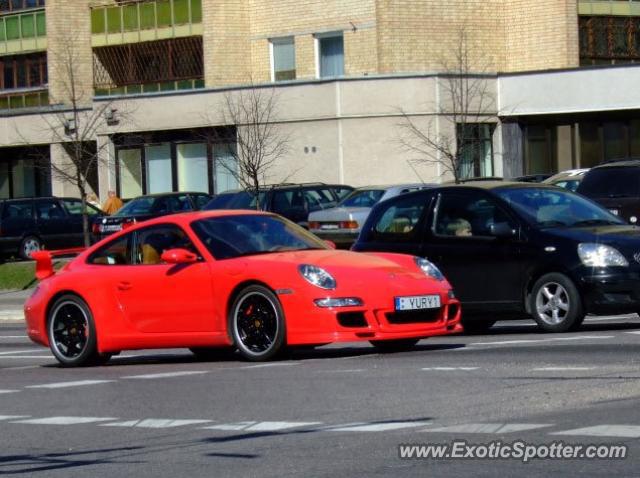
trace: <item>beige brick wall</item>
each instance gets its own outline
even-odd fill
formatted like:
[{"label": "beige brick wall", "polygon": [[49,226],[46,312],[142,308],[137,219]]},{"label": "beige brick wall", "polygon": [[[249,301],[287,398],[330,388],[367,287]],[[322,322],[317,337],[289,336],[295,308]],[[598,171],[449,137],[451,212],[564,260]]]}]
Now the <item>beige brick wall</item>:
[{"label": "beige brick wall", "polygon": [[[68,103],[72,95],[80,104],[90,104],[93,96],[93,81],[91,40],[89,6],[89,0],[47,0],[46,5],[46,19],[48,50],[47,54],[48,61],[49,95],[52,103]],[[76,92],[71,94],[72,84]]]}]

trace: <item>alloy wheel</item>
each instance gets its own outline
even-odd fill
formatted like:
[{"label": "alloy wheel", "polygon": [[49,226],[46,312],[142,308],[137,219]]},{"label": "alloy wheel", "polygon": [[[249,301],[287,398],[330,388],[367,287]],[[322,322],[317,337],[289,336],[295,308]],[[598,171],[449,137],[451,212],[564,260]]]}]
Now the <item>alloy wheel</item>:
[{"label": "alloy wheel", "polygon": [[273,346],[276,341],[279,332],[278,317],[276,309],[269,297],[262,293],[257,291],[246,294],[237,304],[234,313],[234,326],[236,330],[236,336],[240,342],[238,345],[250,354],[261,355],[267,353]]},{"label": "alloy wheel", "polygon": [[558,324],[564,321],[568,316],[570,309],[570,301],[568,292],[562,285],[556,282],[550,282],[543,285],[539,290],[536,296],[536,311],[540,319],[546,323],[552,325]]},{"label": "alloy wheel", "polygon": [[51,345],[60,355],[66,359],[73,359],[81,355],[85,350],[87,346],[89,337],[89,320],[85,312],[75,303],[71,301],[67,301],[59,304],[53,312],[51,316],[50,327],[50,337],[52,341]]}]

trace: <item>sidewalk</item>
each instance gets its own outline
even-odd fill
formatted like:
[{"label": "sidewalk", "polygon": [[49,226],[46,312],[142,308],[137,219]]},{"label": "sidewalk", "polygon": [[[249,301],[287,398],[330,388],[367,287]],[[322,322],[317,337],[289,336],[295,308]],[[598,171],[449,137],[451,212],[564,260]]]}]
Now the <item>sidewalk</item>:
[{"label": "sidewalk", "polygon": [[26,290],[20,290],[16,291],[6,290],[0,290],[0,323],[7,322],[18,322],[24,320],[23,305],[26,299],[30,296],[34,289],[28,289]]}]

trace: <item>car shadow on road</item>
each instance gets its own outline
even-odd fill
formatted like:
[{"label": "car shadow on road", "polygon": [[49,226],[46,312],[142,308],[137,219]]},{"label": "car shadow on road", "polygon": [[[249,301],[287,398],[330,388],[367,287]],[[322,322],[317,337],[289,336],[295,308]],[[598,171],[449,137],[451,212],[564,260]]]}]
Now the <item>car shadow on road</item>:
[{"label": "car shadow on road", "polygon": [[618,331],[635,330],[640,329],[640,320],[635,319],[635,322],[622,322],[629,319],[620,318],[620,322],[607,321],[609,322],[589,322],[583,323],[578,329],[567,332],[551,333],[542,330],[532,321],[508,321],[500,322],[485,332],[476,334],[470,333],[462,333],[466,337],[489,336],[512,335],[538,334],[543,335],[563,335],[567,333],[594,332]]}]

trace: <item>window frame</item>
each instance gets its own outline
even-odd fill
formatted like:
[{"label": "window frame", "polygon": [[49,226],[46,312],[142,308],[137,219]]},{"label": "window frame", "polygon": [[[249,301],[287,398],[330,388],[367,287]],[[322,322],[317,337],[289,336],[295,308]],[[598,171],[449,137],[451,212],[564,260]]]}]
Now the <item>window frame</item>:
[{"label": "window frame", "polygon": [[[344,33],[341,29],[336,31],[314,34],[314,51],[315,61],[316,79],[331,78],[341,78],[345,76],[345,50]],[[335,38],[338,37],[342,38],[343,45],[342,60],[342,74],[337,76],[323,76],[321,70],[321,40],[331,38]]]},{"label": "window frame", "polygon": [[136,230],[131,233],[133,236],[132,240],[131,255],[132,266],[157,266],[172,267],[176,265],[162,262],[157,264],[147,264],[139,263],[137,255],[135,252],[138,249],[140,234],[150,230],[171,227],[175,228],[181,231],[190,242],[197,257],[196,262],[200,263],[205,261],[203,254],[196,244],[192,237],[188,234],[187,230],[175,223],[168,222],[166,223],[162,223],[150,225]]},{"label": "window frame", "polygon": [[[296,56],[296,48],[295,36],[291,35],[292,36],[286,36],[273,38],[269,40],[270,71],[271,78],[271,82],[293,81],[293,80],[297,79]],[[289,79],[285,79],[279,80],[276,79],[275,60],[275,46],[289,44],[289,40],[293,48],[293,78]]]},{"label": "window frame", "polygon": [[[85,263],[88,265],[97,266],[118,266],[129,267],[133,265],[133,257],[132,255],[133,249],[132,245],[134,232],[129,232],[123,235],[114,238],[101,247],[91,253],[87,258]],[[112,246],[119,241],[123,240],[124,238],[127,242],[126,247],[126,254],[128,263],[124,264],[118,264],[98,263],[92,262],[96,259],[96,255]]]},{"label": "window frame", "polygon": [[[369,236],[364,241],[369,242],[394,243],[410,243],[421,244],[424,242],[424,238],[426,227],[434,202],[435,193],[426,189],[415,193],[409,193],[405,195],[398,195],[385,201],[383,209],[374,205],[375,214],[369,228],[365,233]],[[385,214],[399,202],[410,200],[412,198],[418,198],[419,202],[423,203],[423,207],[418,220],[415,225],[410,231],[404,232],[381,232],[376,228]]]}]

